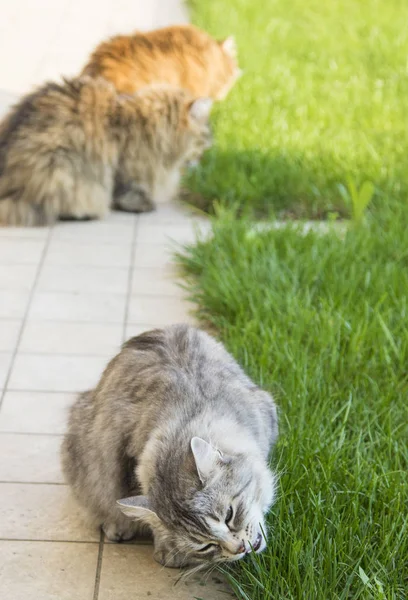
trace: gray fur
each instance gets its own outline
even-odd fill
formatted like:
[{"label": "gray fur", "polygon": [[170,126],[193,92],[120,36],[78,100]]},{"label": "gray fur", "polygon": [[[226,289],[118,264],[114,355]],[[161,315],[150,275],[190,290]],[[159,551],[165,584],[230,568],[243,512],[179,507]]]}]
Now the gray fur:
[{"label": "gray fur", "polygon": [[[164,329],[151,331],[130,339],[119,354],[108,364],[95,390],[81,394],[71,410],[68,432],[63,442],[62,459],[65,475],[79,501],[85,506],[111,540],[129,539],[147,525],[153,532],[156,560],[167,566],[179,566],[237,560],[253,549],[260,552],[265,546],[264,516],[273,501],[276,478],[267,466],[268,454],[277,437],[277,412],[272,396],[255,386],[221,344],[202,331],[185,325],[175,325]],[[234,515],[229,524],[225,523],[230,505]]]}]

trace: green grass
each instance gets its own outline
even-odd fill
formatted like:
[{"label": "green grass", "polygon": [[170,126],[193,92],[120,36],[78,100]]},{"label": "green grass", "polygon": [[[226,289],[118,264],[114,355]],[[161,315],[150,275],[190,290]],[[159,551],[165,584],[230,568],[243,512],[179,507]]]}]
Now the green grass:
[{"label": "green grass", "polygon": [[232,572],[238,597],[248,600],[405,600],[408,596],[408,285],[408,208],[399,201],[388,201],[387,206],[350,225],[345,236],[310,233],[302,236],[295,227],[255,234],[245,220],[236,220],[231,212],[223,208],[214,223],[214,239],[189,249],[182,262],[189,276],[193,299],[198,303],[200,317],[219,333],[221,339],[254,380],[275,393],[280,409],[280,439],[272,461],[281,474],[279,497],[269,517],[271,532],[267,551],[255,559],[243,561]]},{"label": "green grass", "polygon": [[408,189],[407,149],[408,145],[407,117],[408,113],[408,1],[399,0],[191,0],[193,22],[219,37],[234,33],[237,40],[241,65],[245,73],[228,98],[216,108],[214,117],[216,145],[204,160],[204,166],[187,182],[207,209],[215,198],[226,204],[238,203],[252,207],[259,213],[271,213],[298,216],[321,217],[334,210],[345,216],[350,211],[338,187],[350,176],[359,186],[367,179],[375,185],[378,197],[385,202],[388,196],[405,199]]},{"label": "green grass", "polygon": [[[213,222],[214,238],[188,249],[181,260],[202,322],[210,326],[254,379],[275,394],[280,408],[280,439],[272,460],[280,475],[280,495],[268,518],[271,530],[267,552],[241,562],[230,574],[238,597],[247,600],[406,600],[408,596],[408,174],[407,163],[408,133],[408,2],[401,0],[264,0],[191,0],[194,22],[218,37],[236,34],[244,75],[226,101],[217,106],[214,114],[216,145],[188,182],[201,205],[210,210],[215,199],[219,208]],[[297,226],[256,234],[244,215],[262,214],[320,218],[336,212],[354,217],[344,234],[302,234]]]}]

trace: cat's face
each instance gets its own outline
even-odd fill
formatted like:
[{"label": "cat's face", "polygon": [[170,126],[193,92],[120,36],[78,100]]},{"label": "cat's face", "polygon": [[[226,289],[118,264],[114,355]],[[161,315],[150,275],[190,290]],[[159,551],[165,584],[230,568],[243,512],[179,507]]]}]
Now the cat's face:
[{"label": "cat's face", "polygon": [[[191,490],[188,498],[168,497],[167,501],[151,499],[141,496],[120,500],[119,504],[124,513],[131,517],[145,522],[153,529],[156,560],[165,566],[178,567],[239,560],[251,551],[260,552],[266,547],[264,515],[273,501],[275,483],[274,476],[262,462],[250,456],[225,456],[208,443],[196,437],[190,442],[198,477],[196,487]],[[162,491],[162,495],[166,496],[166,491]]]}]

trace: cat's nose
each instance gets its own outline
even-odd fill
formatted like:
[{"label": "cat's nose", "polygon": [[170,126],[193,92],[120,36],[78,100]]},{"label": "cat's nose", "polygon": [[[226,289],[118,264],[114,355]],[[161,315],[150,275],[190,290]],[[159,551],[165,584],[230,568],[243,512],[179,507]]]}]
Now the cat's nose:
[{"label": "cat's nose", "polygon": [[246,550],[244,541],[242,540],[241,544],[235,552],[236,555],[241,554],[245,552]]},{"label": "cat's nose", "polygon": [[254,544],[253,545],[253,550],[256,552],[260,548],[262,541],[262,535],[260,534],[259,533]]}]

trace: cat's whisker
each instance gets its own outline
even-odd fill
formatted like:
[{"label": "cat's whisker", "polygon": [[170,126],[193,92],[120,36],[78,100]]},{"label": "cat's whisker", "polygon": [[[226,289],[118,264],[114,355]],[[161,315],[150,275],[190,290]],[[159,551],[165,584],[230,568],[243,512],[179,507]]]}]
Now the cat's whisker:
[{"label": "cat's whisker", "polygon": [[203,570],[208,567],[208,564],[204,563],[195,566],[188,569],[182,574],[181,579],[181,580],[185,581],[187,579],[192,577],[197,573]]}]

